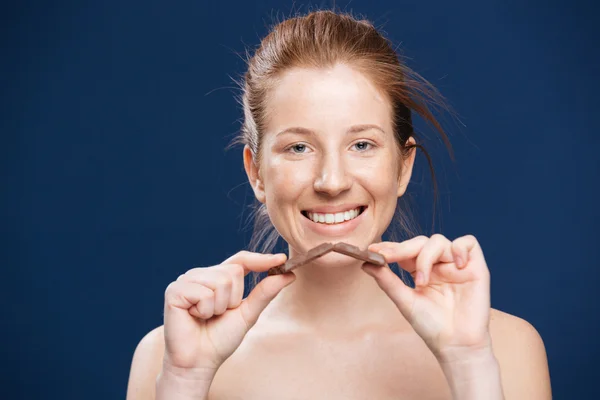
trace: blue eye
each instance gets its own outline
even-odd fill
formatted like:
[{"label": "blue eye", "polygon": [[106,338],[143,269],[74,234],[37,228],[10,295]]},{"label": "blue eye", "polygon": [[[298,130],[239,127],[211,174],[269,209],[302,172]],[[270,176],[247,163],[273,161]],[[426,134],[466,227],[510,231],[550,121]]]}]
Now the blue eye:
[{"label": "blue eye", "polygon": [[[353,146],[357,146],[358,150],[363,151],[365,151],[369,149],[368,146],[374,146],[370,143],[365,141],[360,141],[362,142],[358,142]],[[360,146],[358,145],[364,145],[362,146],[358,147]]]},{"label": "blue eye", "polygon": [[[291,152],[294,154],[305,154],[307,149],[307,145],[301,143],[297,143],[288,147],[286,150],[287,152]],[[353,146],[355,146],[359,152],[365,152],[375,147],[372,143],[365,141],[361,141],[354,144]]]},{"label": "blue eye", "polygon": [[303,152],[302,150],[306,149],[306,145],[302,144],[296,144],[292,146],[291,145],[290,149],[299,149],[300,147],[300,151],[299,152],[293,151],[293,153],[298,154],[304,153]]}]

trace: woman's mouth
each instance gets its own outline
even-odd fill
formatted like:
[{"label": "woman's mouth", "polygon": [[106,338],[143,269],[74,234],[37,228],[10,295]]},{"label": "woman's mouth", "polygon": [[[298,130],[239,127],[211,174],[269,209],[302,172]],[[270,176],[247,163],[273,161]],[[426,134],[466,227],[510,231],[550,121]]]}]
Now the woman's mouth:
[{"label": "woman's mouth", "polygon": [[307,211],[302,211],[302,215],[303,215],[314,223],[326,225],[339,225],[352,220],[356,218],[364,212],[367,207],[365,206],[360,206],[356,208],[342,212],[334,213],[319,213]]}]

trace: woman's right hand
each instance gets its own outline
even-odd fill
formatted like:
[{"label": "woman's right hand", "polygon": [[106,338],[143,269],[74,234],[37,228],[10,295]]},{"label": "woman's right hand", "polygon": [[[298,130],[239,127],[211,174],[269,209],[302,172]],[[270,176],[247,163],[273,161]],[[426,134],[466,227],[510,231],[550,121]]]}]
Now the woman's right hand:
[{"label": "woman's right hand", "polygon": [[284,263],[287,256],[283,253],[271,255],[241,251],[219,265],[192,269],[182,275],[168,286],[165,292],[164,323],[165,349],[163,363],[163,367],[178,371],[178,375],[187,372],[192,376],[199,374],[214,374],[226,359],[238,348],[246,334],[258,319],[260,314],[282,289],[295,280],[295,275],[291,272],[279,275],[266,276],[244,300],[244,277],[251,271],[262,272]]}]

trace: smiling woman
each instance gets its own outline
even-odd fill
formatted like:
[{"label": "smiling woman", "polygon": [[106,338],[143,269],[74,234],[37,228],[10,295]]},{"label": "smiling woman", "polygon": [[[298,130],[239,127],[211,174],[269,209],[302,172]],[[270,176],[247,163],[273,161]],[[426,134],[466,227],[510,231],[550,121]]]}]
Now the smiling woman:
[{"label": "smiling woman", "polygon": [[[277,78],[277,84],[270,90],[263,106],[269,115],[260,119],[265,121],[256,133],[258,148],[253,151],[250,140],[246,140],[244,151],[245,168],[257,199],[268,216],[266,223],[272,225],[289,246],[290,254],[303,253],[328,238],[343,238],[362,248],[379,239],[392,218],[397,202],[408,182],[413,158],[409,154],[404,161],[398,142],[410,140],[394,135],[392,107],[378,88],[363,74],[343,60],[320,68],[292,65]],[[357,217],[345,222],[345,212],[355,212]],[[309,212],[317,215],[317,221],[305,217]],[[339,256],[336,266],[348,261]]]},{"label": "smiling woman", "polygon": [[[490,273],[477,238],[469,234],[451,241],[442,235],[416,236],[401,202],[410,180],[418,144],[411,117],[413,111],[435,127],[453,155],[448,139],[427,104],[444,105],[443,99],[435,89],[402,63],[391,45],[369,22],[329,11],[318,11],[277,23],[248,62],[248,70],[241,81],[244,121],[241,134],[232,144],[243,144],[243,163],[257,203],[251,251],[241,251],[218,265],[192,269],[169,285],[165,293],[165,325],[152,331],[140,342],[134,356],[127,399],[240,399],[398,399],[538,399],[550,399],[549,375],[543,342],[533,327],[525,321],[490,308]],[[413,288],[387,266],[376,266],[343,252],[327,251],[292,271],[270,275],[259,281],[258,276],[294,257],[334,241],[379,253],[386,263],[398,262],[416,280]],[[408,240],[382,242],[383,235],[396,225]],[[288,245],[288,254],[267,255],[280,237]],[[243,299],[246,274],[255,274],[251,292]]]},{"label": "smiling woman", "polygon": [[[241,91],[240,102],[244,111],[244,121],[241,133],[230,146],[243,144],[254,165],[261,165],[266,152],[277,165],[277,169],[288,166],[299,172],[304,170],[309,181],[319,174],[321,179],[314,179],[313,189],[326,188],[335,179],[341,165],[322,166],[321,172],[314,170],[326,154],[339,154],[339,146],[348,145],[354,161],[346,165],[353,169],[369,166],[368,172],[363,168],[363,177],[370,180],[368,173],[398,178],[397,182],[381,182],[382,186],[394,193],[384,209],[379,201],[374,217],[386,230],[376,233],[394,242],[417,235],[408,202],[402,197],[410,177],[416,148],[420,148],[427,158],[434,183],[434,199],[432,219],[435,220],[436,179],[431,160],[425,148],[418,142],[412,121],[413,110],[435,128],[447,146],[453,160],[453,149],[445,133],[430,109],[450,109],[442,95],[431,85],[401,61],[390,42],[385,38],[366,20],[358,20],[347,14],[336,14],[330,11],[318,11],[303,17],[293,18],[279,23],[262,41],[260,46],[248,61],[248,70],[239,84]],[[249,250],[265,253],[273,252],[280,237],[290,244],[282,230],[278,229],[265,201],[260,201],[260,192],[252,213],[254,227]],[[346,199],[354,200],[355,193],[322,200],[333,193],[320,190],[321,199],[311,199],[310,204],[325,205],[337,204]],[[344,235],[350,230],[332,226],[324,227],[308,224],[314,230]],[[317,223],[334,224],[336,216],[324,214]],[[297,189],[300,176],[281,174]],[[252,288],[260,280],[261,274],[252,273]],[[299,211],[310,220],[307,207]],[[307,251],[307,243],[296,250]],[[327,149],[326,139],[333,147]],[[302,206],[303,198],[295,202]],[[369,204],[359,204],[365,210]],[[274,195],[280,200],[280,192]],[[394,216],[390,224],[390,212]]]}]

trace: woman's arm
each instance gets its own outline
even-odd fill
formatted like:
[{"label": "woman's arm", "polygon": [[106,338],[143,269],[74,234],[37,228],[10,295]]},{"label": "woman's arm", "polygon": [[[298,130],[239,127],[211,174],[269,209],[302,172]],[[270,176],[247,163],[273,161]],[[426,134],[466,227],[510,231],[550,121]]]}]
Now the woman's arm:
[{"label": "woman's arm", "polygon": [[164,350],[164,327],[160,326],[148,333],[140,342],[135,351],[132,362],[127,393],[127,400],[203,400],[207,399],[210,386],[214,377],[214,373],[179,371],[163,366]]},{"label": "woman's arm", "polygon": [[214,375],[191,376],[187,373],[179,373],[178,371],[163,367],[164,347],[164,329],[162,325],[148,333],[140,342],[135,351],[132,362],[127,391],[127,400],[158,400],[162,399],[177,400],[203,400],[207,397]]},{"label": "woman's arm", "polygon": [[436,356],[448,381],[452,391],[454,399],[461,400],[477,398],[515,400],[519,399],[538,400],[552,400],[552,394],[548,362],[544,343],[540,335],[534,327],[527,321],[509,314],[493,310],[490,328],[494,344],[493,351],[486,349],[478,353],[446,355],[447,357]]},{"label": "woman's arm", "polygon": [[449,384],[454,400],[476,400],[480,399],[495,400],[505,400],[504,396],[499,364],[490,345],[490,347],[475,351],[471,351],[467,353],[458,353],[437,358]]},{"label": "woman's arm", "polygon": [[209,391],[214,376],[214,372],[206,375],[199,371],[199,373],[190,375],[188,371],[181,373],[164,367],[160,373],[156,380],[156,400],[207,400]]}]

